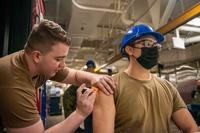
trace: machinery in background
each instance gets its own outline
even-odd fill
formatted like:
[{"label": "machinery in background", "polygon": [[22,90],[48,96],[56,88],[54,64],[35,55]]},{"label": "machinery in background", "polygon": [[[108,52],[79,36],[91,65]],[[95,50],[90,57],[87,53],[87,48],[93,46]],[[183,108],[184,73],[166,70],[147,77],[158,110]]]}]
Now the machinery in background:
[{"label": "machinery in background", "polygon": [[51,115],[61,115],[62,113],[61,98],[61,91],[60,93],[61,88],[58,86],[52,86],[50,89],[50,94],[48,100],[48,114]]}]

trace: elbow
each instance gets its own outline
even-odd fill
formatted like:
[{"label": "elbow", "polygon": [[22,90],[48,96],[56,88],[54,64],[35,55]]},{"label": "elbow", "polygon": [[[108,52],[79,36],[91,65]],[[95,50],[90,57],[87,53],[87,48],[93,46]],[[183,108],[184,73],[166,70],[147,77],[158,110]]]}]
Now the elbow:
[{"label": "elbow", "polygon": [[194,125],[195,126],[193,126],[183,129],[182,130],[183,133],[192,133],[199,132],[199,128],[198,127]]}]

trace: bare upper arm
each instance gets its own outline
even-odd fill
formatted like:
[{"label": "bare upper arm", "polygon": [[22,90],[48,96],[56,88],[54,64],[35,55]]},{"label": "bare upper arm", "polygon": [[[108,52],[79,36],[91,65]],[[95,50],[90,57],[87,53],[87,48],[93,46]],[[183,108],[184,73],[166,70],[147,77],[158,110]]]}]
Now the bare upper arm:
[{"label": "bare upper arm", "polygon": [[113,133],[114,131],[115,111],[115,107],[113,95],[107,96],[109,95],[105,95],[103,92],[99,92],[96,98],[93,113],[93,132],[96,133]]},{"label": "bare upper arm", "polygon": [[190,133],[193,132],[198,131],[198,127],[197,127],[196,123],[193,118],[189,111],[185,108],[182,108],[178,110],[172,114],[172,118],[176,124],[182,131],[188,133],[186,132]]},{"label": "bare upper arm", "polygon": [[38,122],[30,126],[22,128],[8,128],[8,132],[11,133],[43,133],[44,132],[44,128],[41,120],[41,118]]}]

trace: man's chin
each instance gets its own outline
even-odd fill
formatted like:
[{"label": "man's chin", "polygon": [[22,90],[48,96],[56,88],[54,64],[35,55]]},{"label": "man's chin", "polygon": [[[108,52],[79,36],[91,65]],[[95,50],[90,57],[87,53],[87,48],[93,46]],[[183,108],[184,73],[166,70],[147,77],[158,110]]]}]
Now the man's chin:
[{"label": "man's chin", "polygon": [[53,73],[45,75],[48,77],[46,78],[51,78],[55,76],[56,73]]}]

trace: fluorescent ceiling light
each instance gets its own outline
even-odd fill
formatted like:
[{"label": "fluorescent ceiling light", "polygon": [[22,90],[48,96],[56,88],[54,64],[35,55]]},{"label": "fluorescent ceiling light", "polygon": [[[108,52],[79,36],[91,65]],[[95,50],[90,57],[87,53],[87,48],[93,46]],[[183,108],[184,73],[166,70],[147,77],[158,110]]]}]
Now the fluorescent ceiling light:
[{"label": "fluorescent ceiling light", "polygon": [[200,18],[198,17],[191,20],[192,21],[187,22],[187,24],[196,26],[200,26]]}]

